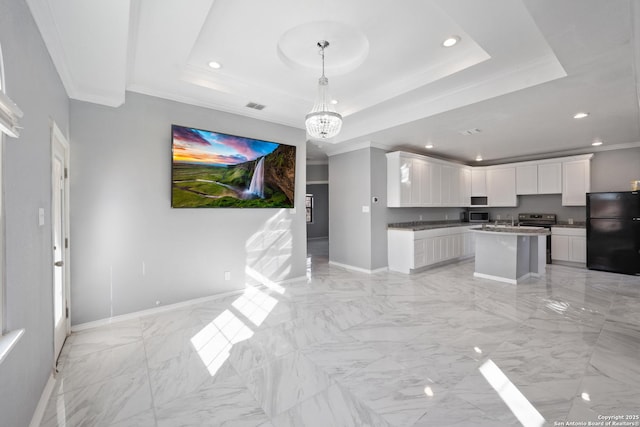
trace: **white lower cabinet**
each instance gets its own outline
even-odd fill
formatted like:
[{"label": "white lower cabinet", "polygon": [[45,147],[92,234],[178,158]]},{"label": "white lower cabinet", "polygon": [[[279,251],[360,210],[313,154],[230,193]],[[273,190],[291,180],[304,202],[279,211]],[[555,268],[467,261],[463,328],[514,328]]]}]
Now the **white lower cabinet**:
[{"label": "white lower cabinet", "polygon": [[447,261],[473,256],[475,252],[475,245],[474,234],[470,231],[468,226],[463,226],[417,231],[392,229],[388,231],[388,262],[389,270],[405,273],[410,273],[414,270]]},{"label": "white lower cabinet", "polygon": [[552,227],[552,235],[551,240],[552,244],[551,251],[552,261],[559,261],[581,263],[586,263],[586,230],[582,228],[574,228]]}]

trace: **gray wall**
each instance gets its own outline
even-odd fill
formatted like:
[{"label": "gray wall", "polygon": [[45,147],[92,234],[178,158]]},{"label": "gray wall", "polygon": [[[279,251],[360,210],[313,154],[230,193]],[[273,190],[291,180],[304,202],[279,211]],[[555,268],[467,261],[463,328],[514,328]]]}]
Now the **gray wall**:
[{"label": "gray wall", "polygon": [[640,147],[629,149],[597,152],[591,160],[591,192],[616,191],[631,191],[630,181],[635,180],[640,180]]},{"label": "gray wall", "polygon": [[471,211],[486,211],[490,213],[491,220],[501,219],[503,220],[513,218],[517,219],[519,213],[556,213],[558,221],[566,221],[571,218],[577,221],[584,221],[586,218],[586,210],[584,206],[562,206],[562,196],[559,194],[551,195],[524,195],[518,196],[518,206],[509,208],[470,208]]},{"label": "gray wall", "polygon": [[371,174],[370,149],[366,148],[329,157],[329,245],[330,261],[367,270],[372,269],[371,248],[371,212],[367,213],[362,212],[362,206],[371,206]]},{"label": "gray wall", "polygon": [[[126,104],[116,109],[72,100],[70,109],[72,156],[71,190],[72,256],[73,261],[71,275],[73,304],[72,325],[155,307],[158,300],[163,305],[243,288],[248,280],[246,266],[275,281],[305,276],[306,239],[304,207],[305,183],[305,133],[301,130],[134,93],[127,93]],[[170,205],[171,151],[170,128],[172,123],[294,145],[298,146],[295,196],[296,214],[284,209],[172,209]],[[231,272],[231,281],[224,281],[225,271]]]},{"label": "gray wall", "polygon": [[[52,291],[51,194],[50,123],[54,119],[64,134],[68,134],[68,102],[67,97],[25,1],[0,0],[0,41],[4,58],[6,91],[25,113],[21,123],[24,128],[19,139],[6,138],[4,142],[3,170],[6,249],[6,320],[8,330],[25,328],[25,334],[0,365],[0,423],[4,426],[28,426],[53,366],[53,308]],[[45,226],[38,226],[38,208],[45,208]]]},{"label": "gray wall", "polygon": [[329,236],[329,188],[328,184],[307,184],[306,189],[308,194],[313,194],[314,198],[313,217],[313,223],[307,223],[307,238],[325,238]]},{"label": "gray wall", "polygon": [[[370,148],[371,186],[371,255],[371,270],[387,267],[387,226],[388,222],[387,193],[387,184],[386,175],[387,164],[385,151],[377,148]],[[374,202],[373,198],[377,198],[378,202]]]},{"label": "gray wall", "polygon": [[313,164],[309,164],[306,166],[307,176],[307,182],[320,181],[328,181],[329,173],[329,169],[328,164],[323,164],[317,165]]}]

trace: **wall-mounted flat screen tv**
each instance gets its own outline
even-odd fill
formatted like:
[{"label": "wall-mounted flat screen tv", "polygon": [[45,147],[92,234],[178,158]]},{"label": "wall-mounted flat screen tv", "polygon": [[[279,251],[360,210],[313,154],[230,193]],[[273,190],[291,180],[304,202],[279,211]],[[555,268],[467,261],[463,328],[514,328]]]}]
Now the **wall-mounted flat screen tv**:
[{"label": "wall-mounted flat screen tv", "polygon": [[296,147],[289,145],[181,126],[172,125],[172,208],[290,208],[294,207]]}]

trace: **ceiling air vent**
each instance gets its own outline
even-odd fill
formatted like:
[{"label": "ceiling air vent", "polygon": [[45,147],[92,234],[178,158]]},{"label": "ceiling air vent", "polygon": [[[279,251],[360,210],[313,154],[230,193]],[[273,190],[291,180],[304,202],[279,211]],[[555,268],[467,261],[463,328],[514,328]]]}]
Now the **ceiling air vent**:
[{"label": "ceiling air vent", "polygon": [[460,134],[467,136],[477,134],[481,132],[481,129],[477,128],[473,128],[471,129],[470,129],[459,131]]},{"label": "ceiling air vent", "polygon": [[246,107],[257,110],[263,110],[265,107],[265,105],[260,104],[252,102],[248,102],[250,103],[246,104]]}]

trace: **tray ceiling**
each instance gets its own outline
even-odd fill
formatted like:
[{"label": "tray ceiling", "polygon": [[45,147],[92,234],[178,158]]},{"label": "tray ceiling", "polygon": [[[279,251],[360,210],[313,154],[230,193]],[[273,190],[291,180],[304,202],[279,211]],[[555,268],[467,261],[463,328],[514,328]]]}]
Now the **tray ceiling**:
[{"label": "tray ceiling", "polygon": [[[331,44],[326,51],[326,71],[332,95],[339,101],[336,108],[344,117],[343,131],[330,143],[310,142],[307,156],[315,159],[365,144],[425,152],[425,144],[432,143],[434,154],[468,162],[480,153],[486,161],[584,149],[595,139],[604,139],[606,147],[635,145],[640,139],[636,72],[638,39],[633,30],[639,20],[634,5],[628,1],[568,0],[561,2],[546,0],[407,0],[400,3],[387,0],[368,0],[304,2],[297,0],[260,1],[256,0],[111,0],[107,2],[79,0],[27,0],[70,98],[115,107],[124,104],[128,90],[304,129],[304,117],[313,105],[321,64],[317,42],[326,38]],[[460,36],[458,45],[446,49],[441,42],[450,35]],[[582,109],[592,114],[579,124],[571,116]],[[261,111],[245,107],[249,102],[265,105]],[[481,132],[464,136],[463,130],[478,128]],[[208,66],[211,60],[223,65],[217,70]]]}]

